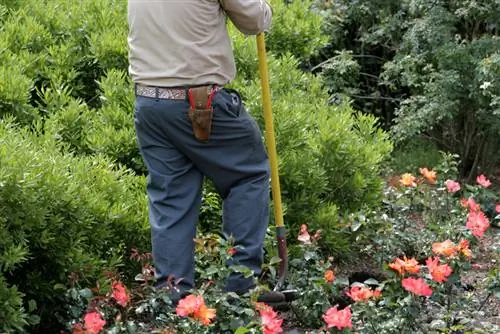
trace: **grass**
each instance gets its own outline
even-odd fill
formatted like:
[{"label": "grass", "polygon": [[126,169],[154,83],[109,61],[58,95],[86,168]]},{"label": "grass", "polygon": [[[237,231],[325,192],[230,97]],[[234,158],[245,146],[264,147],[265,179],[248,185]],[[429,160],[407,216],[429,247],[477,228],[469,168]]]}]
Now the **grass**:
[{"label": "grass", "polygon": [[417,138],[396,146],[392,153],[391,158],[387,161],[385,170],[391,171],[392,174],[399,174],[412,171],[418,171],[418,168],[423,167],[431,168],[438,165],[441,161],[442,157],[438,149],[435,144],[428,140]]}]

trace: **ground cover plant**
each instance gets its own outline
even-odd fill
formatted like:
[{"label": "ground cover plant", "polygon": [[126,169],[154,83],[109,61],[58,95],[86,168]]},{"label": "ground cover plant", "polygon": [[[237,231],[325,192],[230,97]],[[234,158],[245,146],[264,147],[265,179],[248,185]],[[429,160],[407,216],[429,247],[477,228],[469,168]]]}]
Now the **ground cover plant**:
[{"label": "ground cover plant", "polygon": [[[239,249],[220,237],[221,202],[209,181],[204,187],[197,245],[197,289],[175,308],[166,292],[151,289],[152,269],[145,189],[146,173],[135,142],[133,123],[134,88],[127,75],[126,20],[126,0],[16,0],[0,2],[0,333],[54,333],[59,332],[100,333],[277,333],[292,328],[317,331],[356,331],[360,333],[392,333],[397,328],[413,331],[495,330],[487,320],[489,306],[498,292],[498,269],[489,262],[497,254],[484,240],[495,240],[498,223],[498,188],[494,174],[471,179],[468,186],[459,177],[456,158],[434,156],[435,185],[431,171],[422,169],[423,176],[403,158],[398,169],[415,175],[387,177],[387,163],[393,144],[389,133],[379,128],[379,117],[356,111],[350,101],[331,99],[329,72],[319,76],[306,71],[328,43],[330,31],[322,29],[330,12],[321,10],[326,1],[298,0],[290,1],[272,0],[276,22],[267,36],[273,107],[290,255],[289,285],[297,287],[302,294],[287,312],[254,302],[258,292],[274,287],[278,260],[272,227],[266,239],[266,263],[256,291],[245,297],[222,293],[224,280],[232,269],[251,275],[241,267],[226,268],[223,263]],[[252,115],[263,125],[255,41],[230,28],[239,74],[231,86],[240,91]],[[456,250],[453,256],[433,253],[433,243]],[[495,63],[485,63],[480,79],[490,80]],[[469,274],[480,266],[484,267],[478,282],[471,282]],[[478,323],[469,310],[485,312],[485,324]],[[448,191],[448,186],[447,180],[461,183],[459,191]],[[369,273],[356,271],[357,266],[373,268]]]}]

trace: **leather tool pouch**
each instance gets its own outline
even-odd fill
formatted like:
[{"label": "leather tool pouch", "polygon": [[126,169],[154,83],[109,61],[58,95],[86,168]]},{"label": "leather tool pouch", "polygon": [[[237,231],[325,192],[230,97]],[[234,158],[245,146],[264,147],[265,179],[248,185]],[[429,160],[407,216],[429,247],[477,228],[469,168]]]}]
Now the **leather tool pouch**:
[{"label": "leather tool pouch", "polygon": [[203,87],[190,88],[188,91],[188,95],[190,107],[188,112],[188,116],[192,124],[193,132],[196,139],[202,142],[207,142],[210,137],[213,113],[213,109],[211,104],[213,95],[214,95],[215,91],[211,86],[201,86]]}]

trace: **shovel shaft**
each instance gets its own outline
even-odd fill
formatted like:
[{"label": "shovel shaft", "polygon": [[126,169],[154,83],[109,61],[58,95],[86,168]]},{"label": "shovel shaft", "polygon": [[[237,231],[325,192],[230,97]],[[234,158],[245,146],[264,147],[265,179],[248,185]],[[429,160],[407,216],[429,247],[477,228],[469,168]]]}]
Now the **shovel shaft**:
[{"label": "shovel shaft", "polygon": [[275,222],[277,227],[284,227],[279,177],[276,144],[274,132],[273,120],[268,72],[266,50],[265,45],[264,34],[262,33],[257,36],[257,43],[259,63],[260,78],[261,80],[265,127],[267,147],[270,161],[271,175],[271,184],[274,210]]},{"label": "shovel shaft", "polygon": [[257,35],[257,42],[260,76],[262,89],[262,93],[266,138],[271,170],[271,183],[276,230],[276,235],[278,246],[278,253],[280,260],[278,271],[278,282],[274,290],[277,291],[283,287],[288,269],[288,265],[286,239],[286,233],[284,225],[282,207],[281,195],[279,178],[277,153],[273,122],[273,118],[271,106],[271,99],[268,73],[266,52],[264,34]]},{"label": "shovel shaft", "polygon": [[281,227],[276,227],[276,234],[278,251],[278,255],[281,261],[280,261],[278,269],[278,281],[276,286],[274,290],[277,291],[282,289],[284,285],[288,270],[288,258],[287,254],[286,233],[285,229],[282,225]]}]

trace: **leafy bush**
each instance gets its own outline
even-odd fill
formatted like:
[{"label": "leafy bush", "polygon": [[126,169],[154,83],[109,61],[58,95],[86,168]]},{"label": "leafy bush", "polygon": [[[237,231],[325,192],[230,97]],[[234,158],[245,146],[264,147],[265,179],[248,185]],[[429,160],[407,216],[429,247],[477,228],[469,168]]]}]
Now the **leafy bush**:
[{"label": "leafy bush", "polygon": [[133,126],[133,110],[135,97],[133,93],[133,89],[125,71],[109,70],[105,78],[104,76],[99,84],[102,94],[100,97],[102,106],[95,113],[86,132],[87,143],[91,152],[108,156],[116,162],[132,169],[141,174],[145,174],[145,167],[139,152],[135,137],[135,130]]},{"label": "leafy bush", "polygon": [[[30,324],[35,324],[39,322],[38,316],[33,315],[29,316],[23,306],[23,299],[24,295],[20,292],[18,290],[16,286],[10,286],[5,282],[5,278],[0,273],[0,302],[3,306],[0,310],[0,330],[3,332],[8,333],[16,331],[22,331],[24,327]],[[34,306],[33,302],[30,303]],[[12,263],[13,259],[10,259]],[[32,310],[27,310],[31,312]],[[1,268],[3,272],[3,268]]]},{"label": "leafy bush", "polygon": [[[356,113],[346,104],[336,106],[327,104],[328,95],[322,88],[320,79],[297,69],[297,60],[290,56],[279,59],[270,56],[271,89],[273,96],[273,112],[277,142],[280,172],[285,208],[285,221],[292,230],[298,230],[299,225],[308,221],[324,229],[328,233],[334,233],[339,227],[339,215],[357,210],[361,206],[376,206],[380,199],[381,181],[379,177],[379,167],[391,150],[392,146],[387,134],[377,128],[377,120],[372,116]],[[263,128],[264,126],[263,113],[260,100],[259,81],[256,77],[252,83],[242,86],[237,80],[233,85],[240,90],[246,99],[248,108]],[[328,243],[327,247],[335,249],[340,253],[347,253],[347,245],[343,243],[344,237],[337,235],[337,239]],[[297,90],[289,91],[289,83],[293,83]]]},{"label": "leafy bush", "polygon": [[[447,22],[438,23],[437,17],[446,17],[446,13],[435,9],[429,9],[421,13],[415,20],[420,22],[406,34],[401,53],[397,55],[394,61],[386,64],[386,77],[390,80],[397,77],[410,89],[412,96],[403,101],[397,113],[397,121],[393,131],[397,139],[407,139],[424,132],[440,144],[441,149],[459,154],[462,158],[461,175],[476,175],[479,166],[482,170],[493,167],[499,161],[491,156],[500,148],[496,139],[500,134],[500,115],[495,101],[500,94],[500,86],[491,78],[500,76],[500,58],[498,51],[499,42],[490,36],[476,37],[469,41],[465,36],[459,40],[452,34],[441,30],[446,23],[450,32],[453,26]],[[421,36],[419,30],[433,30],[432,35]],[[419,54],[431,52],[427,57]],[[472,137],[464,137],[467,133]],[[487,63],[489,67],[482,67]]]},{"label": "leafy bush", "polygon": [[392,129],[394,137],[399,143],[422,137],[431,139],[441,150],[461,155],[460,173],[471,181],[478,172],[492,170],[499,160],[493,154],[498,151],[499,105],[500,90],[497,79],[500,74],[498,50],[499,46],[497,17],[500,9],[498,1],[490,0],[475,2],[465,1],[378,0],[350,1],[319,1],[328,13],[327,29],[331,34],[331,47],[325,50],[328,58],[316,68],[324,68],[325,81],[332,93],[340,97],[346,96],[353,99],[356,107],[381,118],[385,129]]},{"label": "leafy bush", "polygon": [[[94,279],[101,268],[116,269],[124,253],[131,247],[147,248],[146,228],[145,169],[136,146],[133,122],[133,87],[127,75],[126,27],[125,22],[126,2],[113,0],[61,1],[22,0],[0,7],[0,116],[13,118],[16,124],[1,127],[0,140],[2,149],[1,196],[7,240],[0,250],[8,255],[15,267],[3,273],[8,291],[14,292],[15,277],[29,277],[18,284],[24,302],[36,299],[39,313],[54,315],[58,309],[60,297],[53,285],[65,283],[69,272],[78,271],[88,280]],[[320,28],[321,18],[310,1],[285,2],[274,0],[275,24],[267,36],[277,140],[287,225],[295,231],[302,222],[310,221],[325,230],[324,246],[336,254],[346,254],[351,240],[343,228],[340,216],[363,205],[374,206],[379,202],[379,165],[392,148],[387,135],[378,130],[375,118],[357,113],[347,104],[336,106],[328,105],[328,92],[323,88],[321,79],[298,69],[325,44],[326,39]],[[232,86],[240,90],[250,111],[263,128],[260,89],[255,41],[235,32],[232,26],[231,31],[239,73]],[[220,205],[217,196],[210,187],[205,187],[201,228],[214,233],[220,229]],[[51,323],[52,317],[42,318],[42,324]],[[11,326],[20,326],[20,320],[12,320]],[[25,315],[20,314],[10,319],[22,319]]]},{"label": "leafy bush", "polygon": [[388,176],[392,172],[401,174],[410,170],[416,170],[421,166],[437,166],[442,160],[442,154],[438,149],[436,143],[429,139],[416,138],[397,145],[391,155],[390,161],[388,161],[385,172]]},{"label": "leafy bush", "polygon": [[[105,268],[114,268],[122,262],[122,253],[133,246],[147,247],[149,236],[145,219],[146,201],[142,191],[143,181],[124,170],[110,171],[111,162],[101,157],[79,158],[62,153],[54,141],[17,129],[12,124],[2,123],[0,129],[0,238],[2,242],[0,247],[2,294],[1,298],[14,298],[10,307],[19,304],[20,295],[16,290],[23,294],[24,306],[30,300],[34,300],[38,306],[36,311],[47,323],[60,307],[61,297],[58,290],[68,284],[68,278],[71,273],[78,275],[85,281],[90,282]],[[15,309],[18,314],[2,309],[1,313],[8,312],[0,323],[13,327],[18,327],[25,311],[20,308]]]},{"label": "leafy bush", "polygon": [[[324,45],[325,37],[319,28],[321,18],[318,13],[310,11],[311,2],[293,1],[290,5],[277,0],[273,4],[276,22],[267,38],[270,51],[269,61],[278,148],[288,224],[294,229],[309,219],[326,227],[329,221],[337,221],[338,214],[334,206],[341,207],[340,213],[356,209],[362,204],[370,206],[377,203],[380,186],[377,167],[390,151],[391,146],[386,135],[379,131],[374,117],[357,114],[346,104],[337,107],[327,105],[328,95],[322,86],[320,79],[299,70],[299,60],[303,61]],[[76,5],[74,9],[82,13],[82,19],[71,22],[52,8],[48,9],[56,19],[48,22],[37,3],[27,10],[44,30],[49,32],[47,39],[54,42],[67,35],[66,43],[54,45],[40,51],[39,56],[47,59],[49,66],[41,66],[41,77],[32,72],[33,80],[41,85],[36,100],[46,119],[45,130],[53,136],[66,144],[77,154],[104,154],[117,163],[131,168],[141,175],[145,170],[136,146],[132,119],[133,89],[125,71],[124,52],[119,46],[123,42],[101,43],[94,36],[106,36],[110,32],[121,37],[125,28],[116,24],[115,11],[123,13],[124,8],[113,3],[101,11],[99,2],[91,1]],[[241,91],[248,107],[263,129],[263,124],[255,42],[235,32],[233,26],[231,32],[240,74],[232,85]],[[324,204],[332,210],[321,210],[321,220],[314,216]],[[90,12],[97,12],[92,25],[88,25]],[[33,38],[27,31],[20,31],[28,39]],[[69,58],[62,57],[70,50],[74,50]],[[70,3],[64,2],[63,6],[71,7]],[[81,41],[81,33],[88,37]]]},{"label": "leafy bush", "polygon": [[75,154],[85,154],[91,152],[87,139],[87,133],[91,127],[94,112],[82,101],[71,96],[71,92],[68,88],[59,90],[51,89],[42,89],[41,94],[41,102],[44,106],[44,110],[50,117],[46,119],[44,126],[44,130],[46,134],[65,146]]},{"label": "leafy bush", "polygon": [[34,85],[34,81],[26,75],[26,69],[25,65],[29,61],[29,57],[25,57],[25,54],[18,56],[4,48],[4,40],[0,39],[0,116],[9,115],[15,115],[21,121],[28,124],[36,119],[36,109],[29,104],[30,100],[30,93]]},{"label": "leafy bush", "polygon": [[267,45],[274,55],[279,56],[290,53],[297,59],[303,62],[307,62],[312,57],[318,53],[328,42],[328,36],[322,32],[322,26],[323,20],[316,8],[314,8],[314,0],[286,1],[276,0],[271,2],[273,8],[273,12],[279,14],[274,16],[271,30],[267,38]]},{"label": "leafy bush", "polygon": [[[98,0],[91,0],[79,3],[67,0],[46,3],[34,0],[24,0],[18,2],[21,6],[13,6],[7,13],[0,28],[2,35],[0,39],[0,58],[2,53],[7,56],[21,58],[20,68],[38,88],[50,88],[58,90],[69,86],[73,97],[81,98],[87,103],[96,107],[98,100],[98,88],[96,83],[107,69],[115,68],[126,69],[127,61],[126,38],[126,25],[121,24],[126,8],[126,2],[110,0],[105,4]],[[21,94],[27,93],[29,89],[18,89]],[[36,102],[38,97],[34,94],[32,102]]]}]

